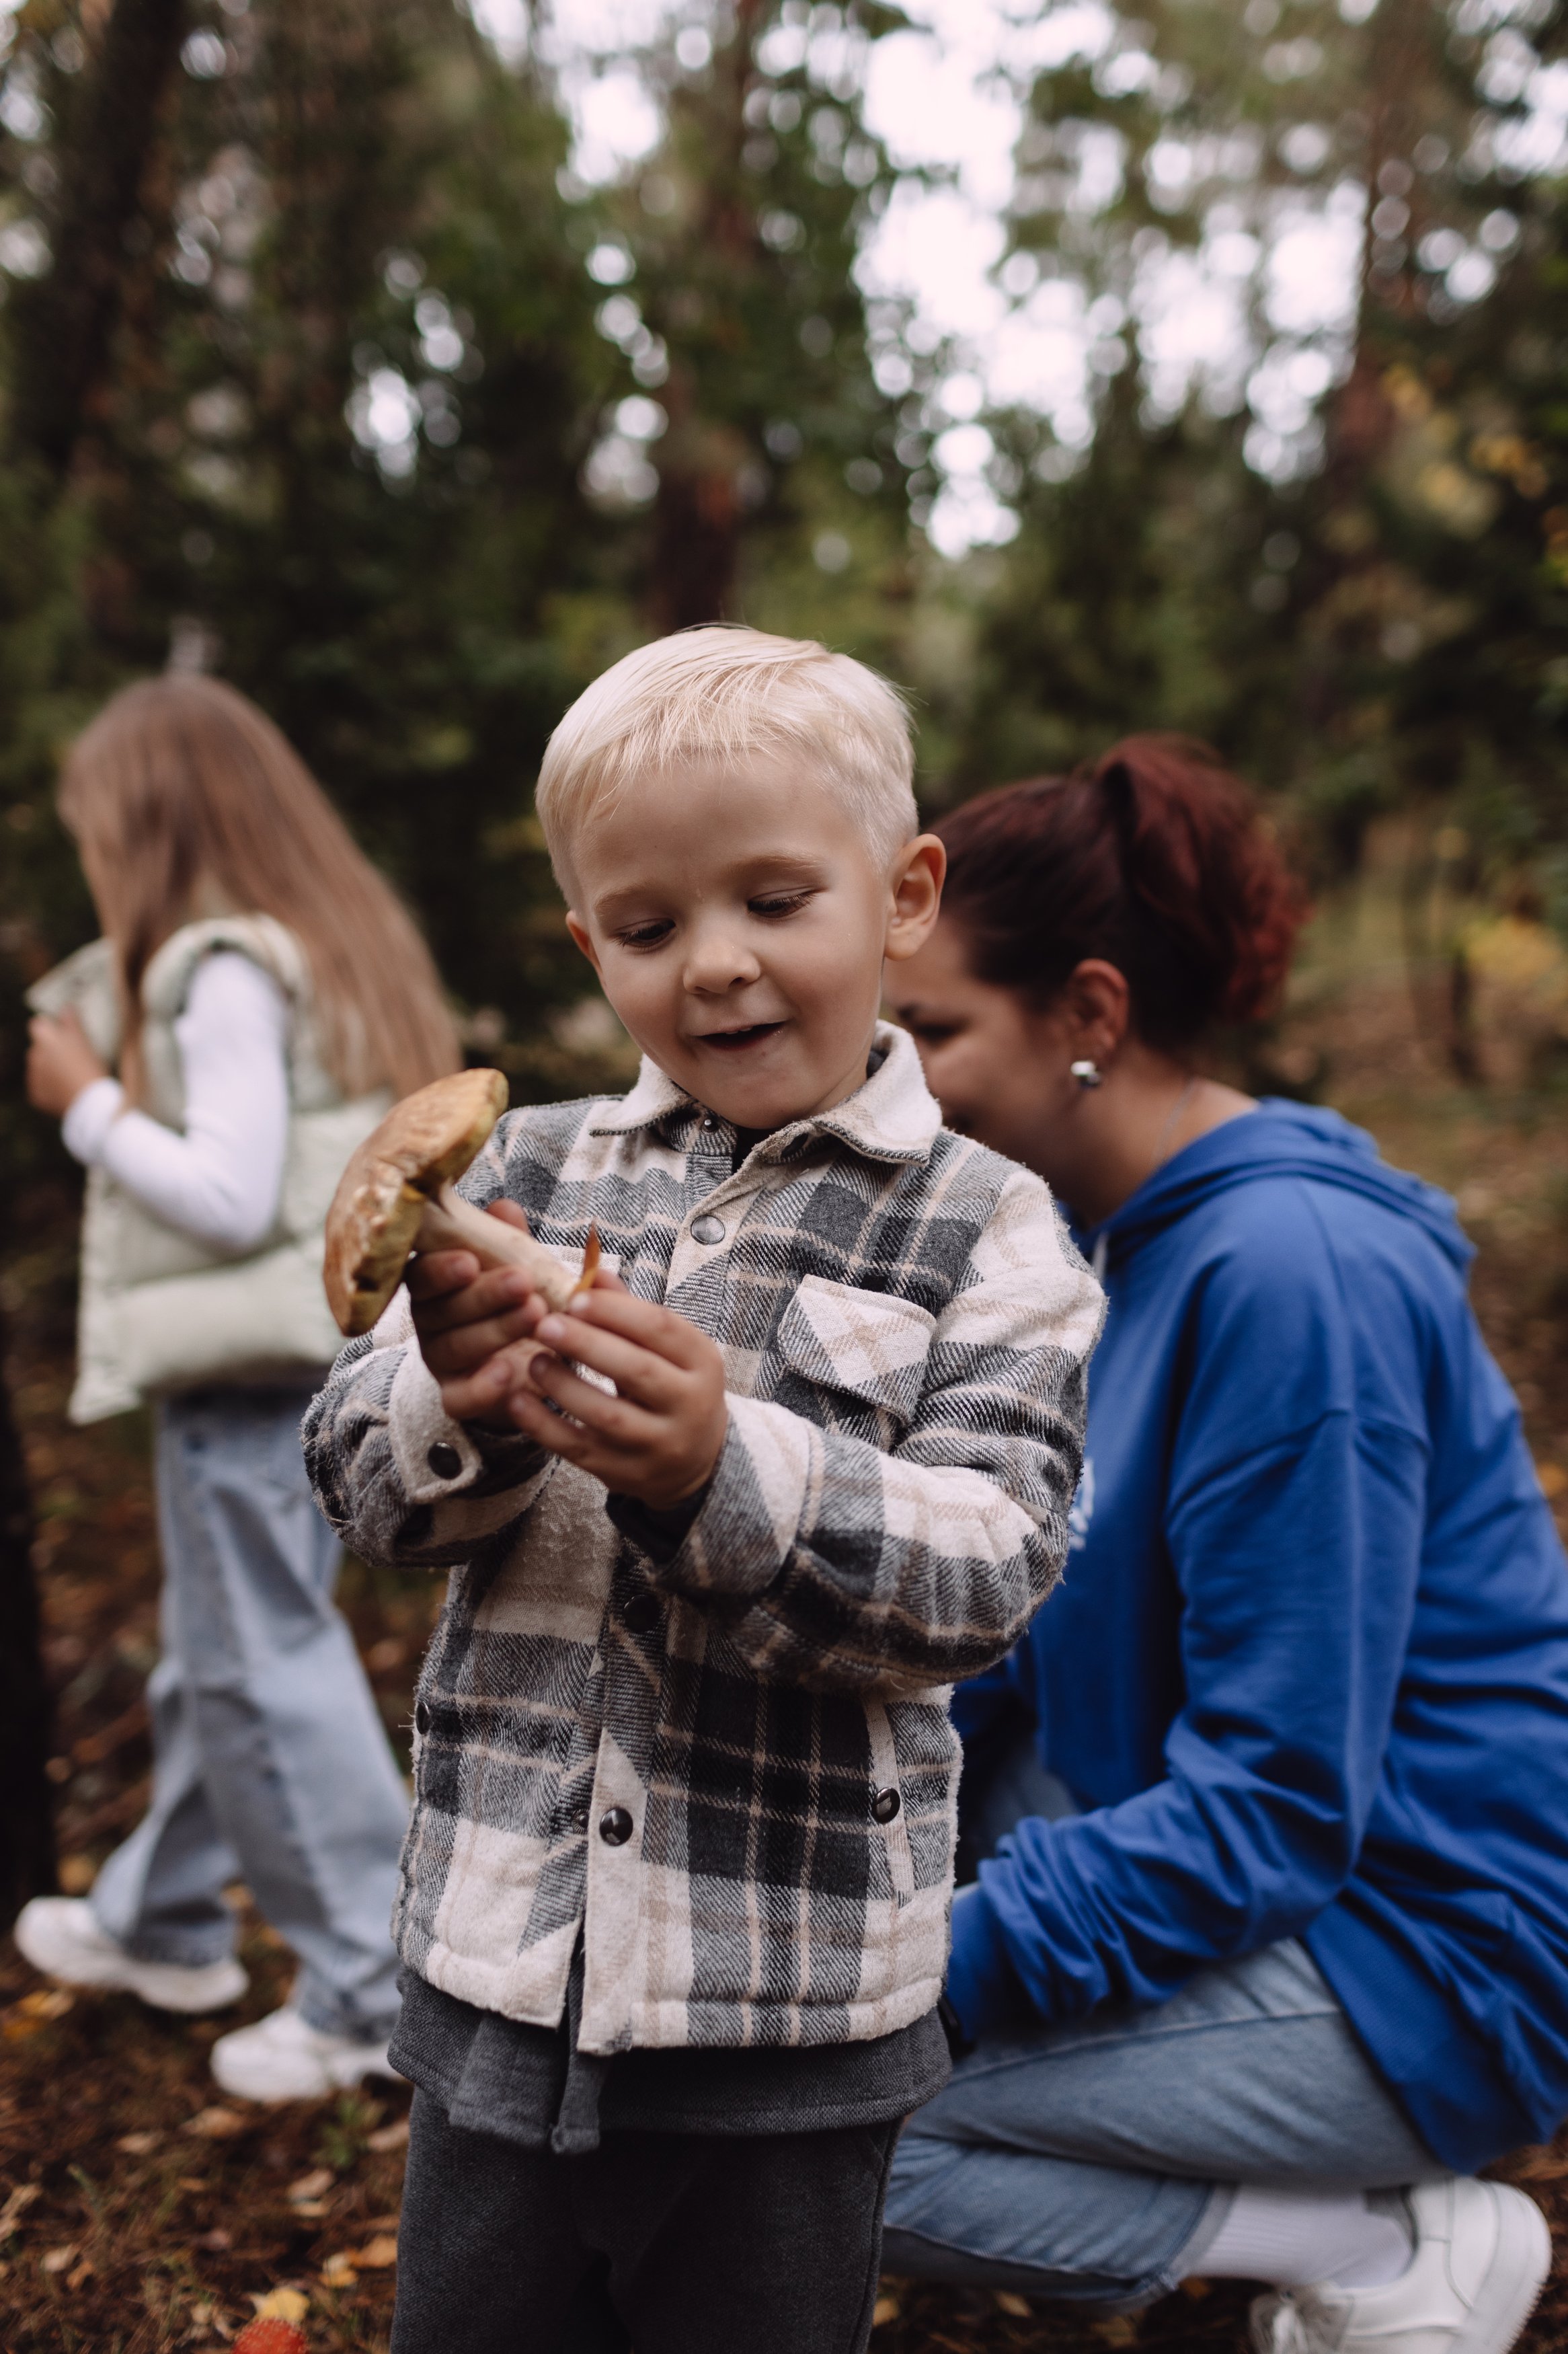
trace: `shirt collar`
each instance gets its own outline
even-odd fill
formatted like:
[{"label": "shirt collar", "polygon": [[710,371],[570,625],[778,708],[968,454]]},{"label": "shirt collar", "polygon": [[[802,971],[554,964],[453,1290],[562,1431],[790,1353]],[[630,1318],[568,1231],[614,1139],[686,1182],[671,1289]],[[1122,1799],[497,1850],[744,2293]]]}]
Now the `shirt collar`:
[{"label": "shirt collar", "polygon": [[[926,1086],[918,1055],[909,1034],[889,1023],[878,1023],[874,1034],[873,1059],[882,1057],[860,1089],[831,1109],[776,1130],[762,1150],[773,1157],[813,1134],[832,1135],[870,1159],[911,1162],[927,1156],[940,1127],[939,1108]],[[588,1124],[593,1134],[628,1134],[703,1108],[645,1055],[636,1085],[625,1097],[605,1100]]]}]

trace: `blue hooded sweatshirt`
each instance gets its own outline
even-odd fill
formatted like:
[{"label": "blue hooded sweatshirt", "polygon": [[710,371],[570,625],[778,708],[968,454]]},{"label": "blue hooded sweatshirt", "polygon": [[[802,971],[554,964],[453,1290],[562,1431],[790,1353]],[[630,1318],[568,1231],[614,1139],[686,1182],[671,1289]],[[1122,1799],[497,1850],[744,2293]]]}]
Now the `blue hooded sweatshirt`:
[{"label": "blue hooded sweatshirt", "polygon": [[1086,1461],[1066,1580],[1007,1662],[958,1692],[953,1713],[968,1743],[982,1742],[1021,1702],[1037,1723],[1040,1757],[1086,1810],[1075,1819],[1022,1821],[956,1910],[949,1996],[971,2034],[1015,2017],[1022,2001],[1047,2022],[1068,2021],[1108,1998],[1159,2003],[1202,1967],[1300,1935],[1372,2059],[1438,2159],[1467,2173],[1512,2146],[1550,2137],[1568,2110],[1568,1569],[1525,1444],[1516,1402],[1480,1338],[1465,1293],[1469,1251],[1446,1195],[1383,1164],[1370,1138],[1331,1113],[1270,1099],[1176,1154],[1084,1245],[1102,1244],[1109,1320],[1093,1368]]}]

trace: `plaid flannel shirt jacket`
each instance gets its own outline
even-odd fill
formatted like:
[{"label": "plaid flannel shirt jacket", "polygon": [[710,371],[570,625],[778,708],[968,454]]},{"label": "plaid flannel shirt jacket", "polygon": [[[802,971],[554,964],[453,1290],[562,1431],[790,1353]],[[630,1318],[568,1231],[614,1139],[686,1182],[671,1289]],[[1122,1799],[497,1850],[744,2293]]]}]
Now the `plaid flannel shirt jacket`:
[{"label": "plaid flannel shirt jacket", "polygon": [[726,1357],[730,1426],[713,1479],[683,1531],[531,1445],[451,1422],[412,1338],[406,1295],[340,1357],[305,1421],[306,1455],[322,1508],[347,1543],[375,1563],[455,1569],[416,1701],[416,1797],[394,1927],[403,1961],[440,1989],[517,2020],[557,2024],[579,1932],[587,1962],[578,2048],[825,2044],[883,2036],[927,2012],[944,1978],[959,1755],[946,1687],[1004,1655],[1060,1573],[1081,1455],[1087,1367],[1104,1303],[1038,1178],[942,1128],[908,1037],[881,1026],[872,1076],[850,1100],[768,1135],[732,1170],[736,1135],[646,1062],[630,1095],[508,1114],[461,1187],[479,1204],[505,1195],[574,1268],[594,1219],[608,1259],[635,1294],[672,1305],[718,1342]]}]

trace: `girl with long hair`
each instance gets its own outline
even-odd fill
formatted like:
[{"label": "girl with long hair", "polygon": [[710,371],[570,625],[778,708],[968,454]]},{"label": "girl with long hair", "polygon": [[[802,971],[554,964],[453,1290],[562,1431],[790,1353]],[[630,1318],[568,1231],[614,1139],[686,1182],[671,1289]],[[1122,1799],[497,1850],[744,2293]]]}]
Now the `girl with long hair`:
[{"label": "girl with long hair", "polygon": [[223,1888],[238,1875],[301,1963],[289,2003],[214,2044],[213,2071],[228,2092],[261,2099],[317,2094],[382,2068],[397,2001],[388,1925],[407,1809],[403,1786],[333,1589],[340,1556],[305,1483],[298,1425],[338,1344],[319,1282],[323,1219],[344,1161],[395,1097],[459,1066],[458,1044],[429,957],[412,922],[271,721],[233,689],[209,678],[168,674],[117,695],[70,750],[58,795],[100,917],[103,935],[35,987],[28,1091],[88,1170],[74,1420],[86,1423],[152,1402],[163,1560],[162,1657],[149,1685],[154,1765],[150,1809],[82,1899],[35,1899],[17,1922],[17,1943],[35,1966],[69,1983],[127,1988],[158,2008],[195,2013],[232,2004],[246,1989]]},{"label": "girl with long hair", "polygon": [[1512,1398],[1477,1328],[1464,1291],[1469,1251],[1447,1197],[1382,1162],[1372,1140],[1330,1111],[1245,1095],[1204,1069],[1206,1039],[1277,1002],[1303,903],[1253,796],[1194,746],[1135,737],[1081,771],[982,795],[941,823],[949,865],[940,923],[889,986],[948,1119],[1047,1179],[1108,1292],[1065,1583],[1006,1665],[957,1692],[971,1882],[955,1900],[947,1997],[969,2052],[899,2144],[886,2212],[888,2267],[1132,2309],[1192,2274],[1269,2283],[1251,2318],[1260,2354],[1504,2354],[1533,2304],[1550,2263],[1546,2222],[1529,2197],[1479,2171],[1515,2144],[1549,2138],[1568,2109],[1568,1575]]}]

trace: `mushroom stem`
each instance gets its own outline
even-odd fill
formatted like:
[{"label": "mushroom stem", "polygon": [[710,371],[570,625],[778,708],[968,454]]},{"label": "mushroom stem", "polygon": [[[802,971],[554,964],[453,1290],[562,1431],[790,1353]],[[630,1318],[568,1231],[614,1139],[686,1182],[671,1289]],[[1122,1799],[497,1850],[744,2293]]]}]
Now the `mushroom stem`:
[{"label": "mushroom stem", "polygon": [[527,1274],[539,1292],[554,1309],[564,1310],[585,1287],[581,1276],[574,1277],[551,1252],[534,1239],[527,1232],[493,1216],[461,1197],[448,1182],[422,1212],[414,1245],[418,1251],[465,1249],[480,1259],[482,1267],[515,1267]]}]

